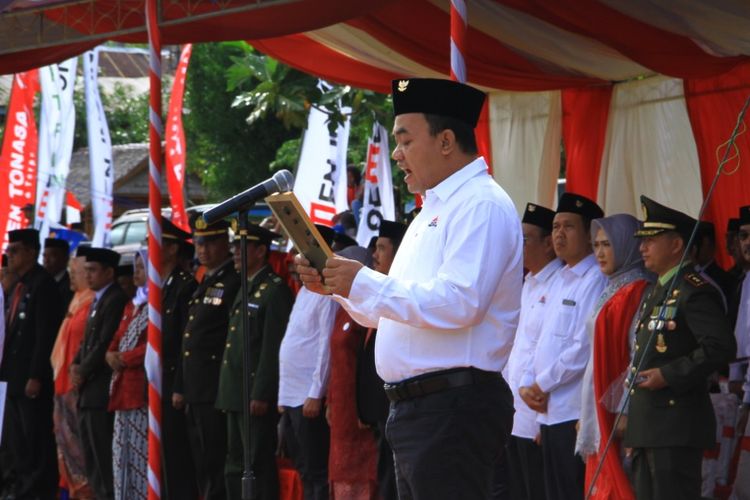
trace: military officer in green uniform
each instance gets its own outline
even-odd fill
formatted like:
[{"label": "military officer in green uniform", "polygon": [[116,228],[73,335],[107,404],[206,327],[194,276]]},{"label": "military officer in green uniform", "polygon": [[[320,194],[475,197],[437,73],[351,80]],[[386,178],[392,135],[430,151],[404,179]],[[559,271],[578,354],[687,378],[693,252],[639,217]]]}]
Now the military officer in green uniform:
[{"label": "military officer in green uniform", "polygon": [[193,247],[188,242],[192,235],[179,228],[162,216],[161,276],[163,281],[162,300],[162,414],[161,440],[163,453],[162,499],[173,500],[197,498],[197,486],[186,425],[184,404],[173,405],[172,397],[175,380],[181,361],[181,347],[183,335],[188,319],[189,302],[197,286],[193,277],[179,265],[180,255],[188,247]]},{"label": "military officer in green uniform", "polygon": [[[278,474],[275,458],[278,416],[276,403],[279,379],[279,347],[285,331],[294,300],[293,293],[282,279],[273,272],[268,262],[271,241],[281,236],[257,225],[249,225],[247,236],[249,330],[247,334],[249,339],[251,362],[249,367],[251,382],[249,390],[250,408],[250,422],[249,435],[252,471],[256,479],[254,485],[254,498],[260,500],[276,500],[279,496]],[[240,289],[233,303],[219,381],[219,389],[216,406],[226,412],[227,426],[227,454],[225,468],[227,499],[234,500],[241,499],[241,480],[243,472],[243,446],[248,437],[243,421],[243,373],[242,294]],[[235,242],[234,262],[236,270],[240,269],[241,256],[238,236]]]},{"label": "military officer in green uniform", "polygon": [[230,308],[240,286],[239,275],[234,269],[230,247],[227,222],[222,221],[206,226],[200,217],[195,220],[194,239],[198,260],[206,269],[206,273],[189,301],[188,317],[182,338],[181,369],[177,374],[172,397],[175,407],[185,405],[188,432],[200,497],[206,500],[225,499],[224,476],[224,461],[226,453],[226,417],[215,408],[221,363],[227,334]]},{"label": "military officer in green uniform", "polygon": [[645,217],[642,227],[635,235],[641,239],[640,249],[646,267],[658,275],[658,280],[647,291],[639,314],[634,347],[634,358],[631,376],[636,375],[636,386],[631,391],[624,445],[633,449],[633,467],[636,495],[639,500],[658,499],[701,499],[701,467],[703,450],[714,446],[716,438],[716,422],[708,390],[707,380],[710,374],[734,357],[736,345],[728,324],[721,298],[717,289],[695,272],[690,262],[679,264],[695,221],[691,217],[641,196]]}]

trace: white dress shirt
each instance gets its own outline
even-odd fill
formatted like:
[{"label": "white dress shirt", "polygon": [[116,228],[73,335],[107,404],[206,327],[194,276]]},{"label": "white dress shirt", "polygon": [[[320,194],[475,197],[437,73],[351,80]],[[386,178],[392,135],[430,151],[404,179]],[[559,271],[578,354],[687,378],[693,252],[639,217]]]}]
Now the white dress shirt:
[{"label": "white dress shirt", "polygon": [[348,299],[337,297],[356,321],[366,326],[379,328],[374,351],[378,374],[387,382],[397,382],[420,374],[449,368],[470,366],[499,373],[504,367],[511,349],[520,309],[520,290],[522,286],[522,243],[521,226],[513,203],[505,192],[488,174],[484,158],[478,158],[426,192],[423,209],[408,228],[387,276],[367,268],[361,269],[356,276]]},{"label": "white dress shirt", "polygon": [[291,312],[285,334],[280,347],[279,356],[279,389],[278,404],[282,406],[295,407],[303,405],[306,398],[322,398],[326,393],[329,375],[330,339],[336,314],[340,306],[328,296],[317,294],[303,287],[298,294]]},{"label": "white dress shirt", "polygon": [[524,283],[521,298],[521,309],[519,322],[513,347],[507,364],[507,379],[514,396],[515,411],[512,435],[523,438],[534,439],[539,431],[539,425],[536,421],[537,412],[529,408],[519,395],[518,391],[523,374],[528,365],[533,361],[542,321],[547,313],[547,307],[548,295],[556,273],[563,267],[563,263],[558,259],[554,259],[536,274],[528,273]]},{"label": "white dress shirt", "polygon": [[580,415],[581,393],[581,382],[590,354],[590,341],[586,328],[586,322],[606,283],[606,278],[601,272],[592,253],[573,266],[566,265],[557,273],[551,288],[533,361],[524,374],[521,386],[531,386],[535,381],[543,392],[549,393],[547,412],[538,414],[537,420],[540,424],[551,425],[578,419]]}]

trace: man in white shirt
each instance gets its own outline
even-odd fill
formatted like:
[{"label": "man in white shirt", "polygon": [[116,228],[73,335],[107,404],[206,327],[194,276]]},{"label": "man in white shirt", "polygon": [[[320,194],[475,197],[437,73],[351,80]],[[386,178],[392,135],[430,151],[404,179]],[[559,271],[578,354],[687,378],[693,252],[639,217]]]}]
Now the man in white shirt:
[{"label": "man in white shirt", "polygon": [[560,199],[553,224],[552,235],[555,253],[566,264],[558,273],[551,288],[534,356],[523,376],[519,393],[528,406],[538,413],[544,468],[546,495],[548,499],[572,500],[583,497],[584,481],[584,463],[574,454],[576,435],[575,425],[580,416],[580,402],[581,382],[590,354],[590,343],[586,329],[586,322],[605,285],[605,279],[592,253],[590,230],[591,220],[602,217],[604,213],[596,203],[580,195],[565,192]]},{"label": "man in white shirt", "polygon": [[527,406],[518,393],[522,376],[527,366],[533,361],[541,325],[547,311],[546,307],[551,285],[556,274],[563,265],[562,261],[556,258],[551,235],[555,211],[529,202],[522,219],[524,267],[528,270],[524,282],[521,299],[521,313],[514,343],[507,366],[507,379],[514,396],[515,415],[511,436],[508,444],[509,458],[509,481],[511,498],[520,498],[532,500],[545,498],[542,452],[539,443],[539,425],[537,421],[537,412]]},{"label": "man in white shirt", "polygon": [[409,227],[387,276],[346,259],[330,258],[323,272],[327,290],[321,286],[321,277],[304,258],[297,258],[299,274],[309,288],[333,295],[361,325],[379,328],[375,348],[377,371],[386,382],[386,392],[392,404],[385,432],[394,452],[399,498],[488,498],[494,466],[502,453],[512,426],[512,394],[500,373],[507,361],[518,320],[522,282],[522,239],[520,223],[512,201],[488,174],[486,162],[478,156],[473,132],[485,98],[484,93],[465,85],[445,80],[413,79],[393,81],[395,151],[391,155],[405,175],[408,190],[425,196],[422,210]]},{"label": "man in white shirt", "polygon": [[329,373],[330,339],[336,313],[339,307],[330,297],[317,294],[302,288],[297,295],[279,351],[279,391],[278,400],[279,410],[283,415],[284,436],[290,453],[303,481],[305,500],[328,500],[328,475],[329,429],[324,415],[323,402],[327,389]]}]

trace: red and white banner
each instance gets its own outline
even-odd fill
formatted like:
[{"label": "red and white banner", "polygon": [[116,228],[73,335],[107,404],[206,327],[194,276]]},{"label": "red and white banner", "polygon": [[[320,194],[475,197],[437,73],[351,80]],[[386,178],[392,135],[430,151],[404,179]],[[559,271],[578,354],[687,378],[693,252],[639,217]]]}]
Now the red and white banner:
[{"label": "red and white banner", "polygon": [[308,126],[304,135],[302,148],[293,191],[308,214],[313,223],[332,226],[332,220],[335,215],[349,209],[346,195],[347,187],[346,157],[350,126],[348,118],[344,124],[338,127],[336,134],[331,134],[328,129],[327,114],[316,108],[311,108],[308,120]]},{"label": "red and white banner", "polygon": [[99,92],[97,75],[98,67],[98,50],[94,50],[84,53],[84,80],[87,120],[87,125],[91,179],[91,198],[93,211],[94,231],[92,246],[99,247],[105,247],[109,245],[109,239],[112,222],[113,204],[113,188],[114,170],[110,134]]},{"label": "red and white banner", "polygon": [[192,48],[192,44],[187,44],[183,48],[171,92],[167,116],[166,153],[165,157],[166,167],[167,184],[172,212],[171,221],[177,226],[188,232],[191,232],[185,208],[184,189],[186,162],[185,140],[182,120],[183,100],[186,75]]},{"label": "red and white banner", "polygon": [[376,122],[373,126],[373,131],[368,143],[368,148],[364,179],[364,198],[357,235],[357,241],[360,246],[366,247],[372,237],[378,235],[381,220],[395,221],[395,206],[393,192],[393,186],[388,139],[388,133],[382,125]]},{"label": "red and white banner", "polygon": [[0,155],[0,241],[4,250],[7,244],[7,231],[28,227],[29,222],[22,209],[35,201],[37,172],[37,153],[38,139],[33,108],[34,97],[39,88],[38,71],[34,70],[14,75],[2,148]]},{"label": "red and white banner", "polygon": [[50,227],[59,224],[65,199],[65,188],[71,160],[75,127],[75,108],[73,99],[77,62],[77,56],[58,64],[53,64],[39,69],[39,77],[42,96],[39,129],[38,172],[35,219],[34,226],[40,230],[40,238],[43,242],[49,233]]}]

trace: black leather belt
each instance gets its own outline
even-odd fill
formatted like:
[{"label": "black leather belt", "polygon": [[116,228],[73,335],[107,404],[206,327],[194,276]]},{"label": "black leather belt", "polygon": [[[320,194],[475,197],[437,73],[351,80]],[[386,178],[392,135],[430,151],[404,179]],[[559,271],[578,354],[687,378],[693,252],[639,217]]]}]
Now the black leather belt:
[{"label": "black leather belt", "polygon": [[449,389],[470,385],[475,385],[503,378],[499,372],[490,372],[471,367],[433,372],[408,379],[395,384],[384,383],[385,392],[390,401],[395,402],[417,398]]}]

